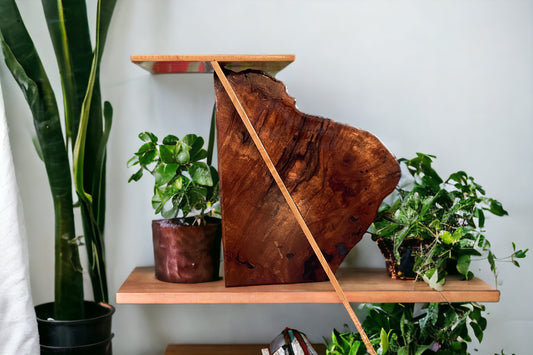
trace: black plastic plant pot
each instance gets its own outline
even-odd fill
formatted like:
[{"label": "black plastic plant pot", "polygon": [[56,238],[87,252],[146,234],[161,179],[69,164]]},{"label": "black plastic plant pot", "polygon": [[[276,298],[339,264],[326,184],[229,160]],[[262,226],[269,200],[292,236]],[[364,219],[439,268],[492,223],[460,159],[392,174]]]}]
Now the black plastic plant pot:
[{"label": "black plastic plant pot", "polygon": [[112,354],[112,341],[111,324],[112,316],[115,311],[113,306],[103,303],[98,303],[85,301],[85,319],[62,321],[52,319],[54,306],[53,302],[39,305],[35,307],[37,319],[40,342],[41,355],[46,354],[107,355]]}]

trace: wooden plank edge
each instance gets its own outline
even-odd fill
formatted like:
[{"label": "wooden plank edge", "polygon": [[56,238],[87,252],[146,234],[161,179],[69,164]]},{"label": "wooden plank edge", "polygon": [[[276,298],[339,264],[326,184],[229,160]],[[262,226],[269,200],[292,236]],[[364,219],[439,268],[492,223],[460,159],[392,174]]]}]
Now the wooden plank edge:
[{"label": "wooden plank edge", "polygon": [[130,59],[133,63],[146,62],[153,62],[160,61],[158,62],[173,61],[184,61],[188,62],[193,61],[199,61],[238,62],[254,62],[293,62],[295,59],[295,55],[289,54],[273,54],[269,55],[253,54],[245,54],[241,55],[237,54],[205,54],[203,55],[131,55]]},{"label": "wooden plank edge", "polygon": [[[248,295],[242,294],[230,295],[226,293],[191,294],[159,293],[125,293],[117,292],[116,297],[116,304],[244,304],[258,304],[303,303],[314,304],[318,303],[331,304],[341,303],[334,291],[320,292],[310,292],[303,294],[280,294],[276,292],[269,292]],[[472,302],[494,303],[500,300],[500,291],[496,290],[488,291],[373,291],[347,291],[346,295],[349,303],[394,303],[445,302],[449,303]]]}]

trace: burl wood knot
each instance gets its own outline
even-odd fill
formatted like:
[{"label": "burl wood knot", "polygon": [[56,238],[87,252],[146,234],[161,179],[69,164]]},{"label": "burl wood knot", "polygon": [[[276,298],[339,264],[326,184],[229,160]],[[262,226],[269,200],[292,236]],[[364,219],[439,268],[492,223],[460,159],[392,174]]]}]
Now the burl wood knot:
[{"label": "burl wood knot", "polygon": [[[261,72],[247,71],[239,73],[228,72],[227,77],[243,106],[274,164],[333,271],[337,270],[342,261],[355,244],[359,242],[373,220],[382,201],[395,187],[400,177],[400,168],[395,158],[377,138],[368,132],[323,118],[302,113],[296,109],[294,99],[288,95],[283,83]],[[215,84],[219,174],[220,173],[224,264],[224,277],[226,286],[291,283],[327,280],[327,277],[301,229],[266,166],[221,83],[215,76]]]}]

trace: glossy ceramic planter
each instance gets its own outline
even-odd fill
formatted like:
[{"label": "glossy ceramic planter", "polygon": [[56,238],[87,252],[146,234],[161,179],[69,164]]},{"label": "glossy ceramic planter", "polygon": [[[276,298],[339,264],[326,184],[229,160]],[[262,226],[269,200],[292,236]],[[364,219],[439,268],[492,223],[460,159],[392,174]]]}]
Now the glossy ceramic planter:
[{"label": "glossy ceramic planter", "polygon": [[152,220],[155,269],[156,278],[165,282],[188,283],[197,283],[215,280],[219,278],[221,235],[221,229],[219,220],[210,220],[208,224],[203,226],[191,225],[190,221],[178,218],[173,219]]}]

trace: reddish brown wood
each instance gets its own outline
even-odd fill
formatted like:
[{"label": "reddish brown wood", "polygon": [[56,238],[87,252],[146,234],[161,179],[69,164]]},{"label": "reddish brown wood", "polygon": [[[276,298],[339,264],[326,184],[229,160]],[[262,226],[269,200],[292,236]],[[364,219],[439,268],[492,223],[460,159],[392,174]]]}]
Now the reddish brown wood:
[{"label": "reddish brown wood", "polygon": [[[242,73],[228,73],[228,78],[266,149],[333,271],[337,269],[346,255],[361,238],[372,221],[381,202],[393,189],[399,180],[400,170],[396,160],[375,136],[367,132],[323,118],[304,114],[295,109],[295,100],[287,94],[283,83],[261,72],[250,71]],[[215,77],[215,91],[217,103],[217,119],[219,170],[221,181],[225,281],[227,286],[286,283],[325,280],[326,276],[282,195],[272,178],[220,82]]]}]

